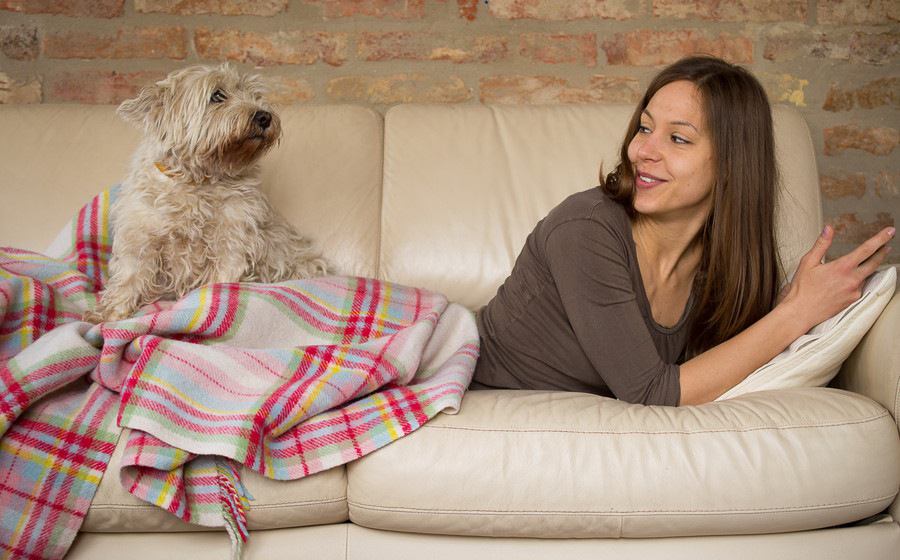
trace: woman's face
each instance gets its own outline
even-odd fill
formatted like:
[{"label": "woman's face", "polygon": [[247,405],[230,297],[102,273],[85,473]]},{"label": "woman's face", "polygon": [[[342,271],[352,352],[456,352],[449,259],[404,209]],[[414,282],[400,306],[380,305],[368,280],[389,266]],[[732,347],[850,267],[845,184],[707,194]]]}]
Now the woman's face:
[{"label": "woman's face", "polygon": [[711,206],[713,185],[715,181],[712,140],[704,119],[701,95],[693,83],[686,81],[677,81],[668,84],[656,92],[641,116],[640,127],[628,146],[628,156],[635,172],[635,187],[634,208],[639,214],[663,220],[705,220]]}]

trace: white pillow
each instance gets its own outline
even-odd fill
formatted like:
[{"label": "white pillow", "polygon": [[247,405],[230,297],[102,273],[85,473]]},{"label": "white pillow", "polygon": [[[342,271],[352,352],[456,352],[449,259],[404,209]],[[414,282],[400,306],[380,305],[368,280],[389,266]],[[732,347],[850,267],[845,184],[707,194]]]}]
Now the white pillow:
[{"label": "white pillow", "polygon": [[868,330],[874,323],[894,294],[896,282],[896,267],[889,267],[874,274],[867,280],[860,298],[836,315],[821,323],[793,342],[786,350],[752,373],[740,383],[715,400],[721,400],[756,391],[808,386],[826,386],[838,372],[842,363],[851,353]]}]

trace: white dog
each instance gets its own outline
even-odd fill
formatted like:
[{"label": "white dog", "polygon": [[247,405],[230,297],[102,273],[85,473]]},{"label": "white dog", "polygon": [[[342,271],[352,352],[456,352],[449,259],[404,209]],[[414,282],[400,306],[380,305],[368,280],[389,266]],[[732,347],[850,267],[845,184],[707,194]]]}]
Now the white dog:
[{"label": "white dog", "polygon": [[247,281],[275,282],[327,273],[326,262],[271,207],[258,188],[257,161],[281,136],[280,120],[263,98],[263,86],[257,76],[241,75],[228,65],[213,68],[198,66],[177,71],[119,106],[119,116],[141,127],[146,134],[133,159],[132,167],[111,210],[114,237],[108,279],[96,308],[85,316],[90,320],[117,320],[130,316],[143,305],[165,298],[179,298],[192,289],[209,283]]}]

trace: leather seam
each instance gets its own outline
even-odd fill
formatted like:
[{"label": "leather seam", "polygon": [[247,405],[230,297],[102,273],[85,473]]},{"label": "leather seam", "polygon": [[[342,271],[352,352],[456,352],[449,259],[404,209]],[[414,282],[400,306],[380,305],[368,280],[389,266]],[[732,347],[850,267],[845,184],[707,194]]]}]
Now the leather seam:
[{"label": "leather seam", "polygon": [[649,431],[634,430],[624,431],[600,430],[587,430],[507,428],[502,429],[464,426],[440,426],[424,424],[421,428],[436,430],[452,430],[497,433],[545,433],[552,434],[561,433],[565,434],[606,435],[670,435],[675,434],[686,435],[716,433],[738,433],[760,431],[782,431],[802,429],[810,429],[828,427],[839,427],[870,423],[880,420],[891,413],[885,410],[879,415],[855,421],[775,426],[760,426],[740,428],[707,429],[687,430],[671,430]]},{"label": "leather seam", "polygon": [[894,404],[892,413],[896,423],[900,426],[900,377],[899,375],[895,384]]},{"label": "leather seam", "polygon": [[[321,505],[344,502],[347,498],[334,498],[317,501],[297,502],[286,502],[259,504],[250,503],[250,509],[269,509],[294,507],[298,506]],[[121,508],[137,510],[138,509],[156,510],[165,511],[153,505],[117,504],[92,504],[89,509],[95,510]]]},{"label": "leather seam", "polygon": [[823,509],[834,509],[842,507],[862,505],[893,499],[897,494],[893,493],[879,497],[860,500],[797,506],[774,507],[754,509],[718,509],[684,510],[667,509],[663,510],[637,510],[619,511],[611,510],[603,511],[581,510],[500,510],[444,509],[440,510],[419,508],[388,506],[379,506],[348,501],[349,505],[363,509],[396,513],[406,513],[440,515],[456,515],[460,514],[471,515],[497,516],[508,515],[526,516],[535,515],[557,515],[561,516],[576,515],[607,516],[628,516],[654,514],[665,515],[685,514],[696,515],[745,514],[749,515],[778,512],[796,512]]}]

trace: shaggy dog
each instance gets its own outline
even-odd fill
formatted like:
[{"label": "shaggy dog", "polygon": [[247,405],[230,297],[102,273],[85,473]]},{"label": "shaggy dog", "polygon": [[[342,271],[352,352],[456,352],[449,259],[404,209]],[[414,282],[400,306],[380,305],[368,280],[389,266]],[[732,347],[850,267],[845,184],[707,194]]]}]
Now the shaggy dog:
[{"label": "shaggy dog", "polygon": [[129,317],[142,306],[160,299],[179,298],[190,290],[209,283],[246,281],[275,282],[327,273],[326,263],[312,248],[310,242],[296,233],[272,208],[259,190],[257,159],[279,140],[281,132],[280,120],[263,98],[263,86],[257,76],[240,75],[229,65],[214,67],[196,66],[177,71],[119,106],[118,115],[143,129],[145,135],[134,156],[132,167],[111,210],[114,236],[108,280],[96,308],[85,316],[89,320],[116,320]]}]

